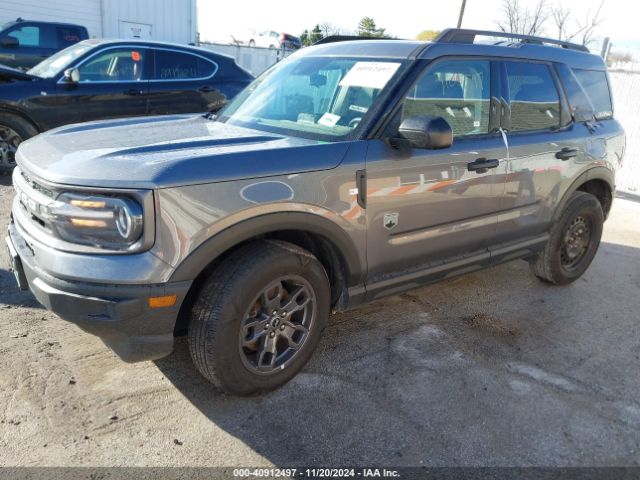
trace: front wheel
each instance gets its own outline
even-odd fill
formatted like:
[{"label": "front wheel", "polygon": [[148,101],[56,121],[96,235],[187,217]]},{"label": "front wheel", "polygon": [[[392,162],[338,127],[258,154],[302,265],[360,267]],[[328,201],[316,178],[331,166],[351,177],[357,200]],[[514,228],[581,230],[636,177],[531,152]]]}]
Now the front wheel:
[{"label": "front wheel", "polygon": [[573,193],[560,217],[551,230],[549,240],[543,251],[530,261],[533,273],[542,280],[557,285],[566,285],[580,278],[590,265],[598,250],[603,230],[604,216],[601,204],[595,196],[581,191]]},{"label": "front wheel", "polygon": [[188,337],[191,356],[196,367],[203,376],[229,393],[247,395],[273,390],[288,381],[303,368],[317,346],[329,314],[330,302],[330,288],[326,273],[320,262],[310,253],[292,244],[278,241],[256,241],[238,249],[220,264],[204,284],[193,308]]}]

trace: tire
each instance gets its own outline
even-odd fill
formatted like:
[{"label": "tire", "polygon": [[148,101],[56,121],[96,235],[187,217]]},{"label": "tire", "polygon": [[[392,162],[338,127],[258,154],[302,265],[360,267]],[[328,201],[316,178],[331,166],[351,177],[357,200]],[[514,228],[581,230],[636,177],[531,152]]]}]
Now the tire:
[{"label": "tire", "polygon": [[[310,253],[292,244],[274,240],[254,241],[236,250],[217,267],[203,285],[192,310],[188,333],[189,350],[197,370],[207,379],[228,393],[239,395],[250,395],[270,391],[286,383],[302,369],[316,348],[328,318],[330,309],[330,287],[326,272],[318,260]],[[292,310],[299,307],[291,316],[282,315],[285,309]],[[279,311],[277,316],[272,315],[275,308]],[[274,344],[276,355],[271,354]]]},{"label": "tire", "polygon": [[537,277],[546,282],[557,285],[566,285],[580,278],[590,265],[597,252],[603,231],[604,215],[600,202],[594,195],[578,191],[571,196],[558,220],[553,226],[550,233],[550,238],[543,251],[530,261],[531,270]]},{"label": "tire", "polygon": [[249,47],[255,47],[256,45],[256,44],[255,40],[251,39],[248,44]]},{"label": "tire", "polygon": [[0,112],[0,172],[5,174],[11,172],[15,166],[15,151],[20,143],[38,134],[38,131],[31,123],[16,115],[7,113]]}]

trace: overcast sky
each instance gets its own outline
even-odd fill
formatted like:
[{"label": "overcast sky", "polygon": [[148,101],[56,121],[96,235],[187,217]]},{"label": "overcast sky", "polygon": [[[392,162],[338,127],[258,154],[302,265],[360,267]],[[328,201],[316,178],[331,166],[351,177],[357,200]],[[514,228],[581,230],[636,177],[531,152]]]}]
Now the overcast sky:
[{"label": "overcast sky", "polygon": [[[422,30],[439,30],[454,26],[457,21],[461,0],[301,0],[290,2],[263,0],[240,0],[236,1],[198,0],[199,12],[199,28],[202,40],[227,40],[231,34],[241,37],[247,28],[262,30],[270,29],[298,35],[305,29],[311,29],[315,24],[326,21],[347,32],[354,31],[363,15],[372,17],[380,27],[386,28],[388,33],[403,38],[414,38]],[[598,31],[600,36],[610,36],[615,46],[640,48],[640,3],[635,0],[605,0],[601,16],[605,20]],[[467,28],[496,29],[496,21],[502,19],[502,0],[468,0],[463,26]],[[571,10],[573,16],[582,20],[591,11],[595,11],[602,0],[562,0],[562,5]],[[538,0],[520,0],[522,5],[532,7]],[[547,27],[549,36],[553,34],[552,22],[548,21]],[[558,0],[546,0],[549,6],[559,4]]]}]

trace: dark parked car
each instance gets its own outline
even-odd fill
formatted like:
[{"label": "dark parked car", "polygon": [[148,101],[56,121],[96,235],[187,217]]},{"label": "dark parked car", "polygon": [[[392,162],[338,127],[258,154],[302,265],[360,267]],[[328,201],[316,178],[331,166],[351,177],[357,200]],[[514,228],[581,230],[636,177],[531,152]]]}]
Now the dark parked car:
[{"label": "dark parked car", "polygon": [[0,64],[14,68],[25,69],[31,68],[52,55],[76,43],[89,38],[87,30],[84,26],[71,24],[33,21],[29,21],[20,18],[4,25],[0,31]]},{"label": "dark parked car", "polygon": [[26,72],[0,67],[0,171],[13,169],[15,151],[20,142],[41,132],[62,125],[93,120],[135,116],[206,112],[216,112],[253,80],[251,75],[235,63],[234,59],[199,48],[151,42],[86,40],[59,52]]},{"label": "dark parked car", "polygon": [[[374,40],[326,44],[303,49],[264,74],[214,118],[199,115],[96,123],[57,129],[26,142],[19,148],[13,182],[16,188],[8,244],[19,286],[30,289],[44,306],[102,338],[121,358],[131,361],[160,358],[172,352],[175,335],[187,333],[192,361],[203,376],[233,393],[246,394],[268,391],[291,379],[311,357],[331,312],[340,311],[426,284],[517,259],[528,260],[535,275],[549,284],[565,285],[580,279],[595,257],[615,192],[615,174],[625,151],[624,132],[613,111],[604,59],[578,44],[492,32],[509,40],[501,45],[475,44],[475,38],[488,32],[447,30],[432,43]],[[353,336],[356,358],[371,352]]]}]

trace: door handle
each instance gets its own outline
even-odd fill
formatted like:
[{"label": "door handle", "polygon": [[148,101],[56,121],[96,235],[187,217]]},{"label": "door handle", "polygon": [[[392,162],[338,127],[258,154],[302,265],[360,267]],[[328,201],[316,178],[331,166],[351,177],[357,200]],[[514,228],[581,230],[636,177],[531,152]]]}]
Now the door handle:
[{"label": "door handle", "polygon": [[215,91],[216,89],[210,86],[203,86],[198,89],[199,92],[204,93],[210,93]]},{"label": "door handle", "polygon": [[479,158],[472,162],[467,164],[468,171],[474,171],[479,174],[486,173],[490,169],[497,168],[499,165],[499,159],[488,159],[484,158]]},{"label": "door handle", "polygon": [[132,88],[123,92],[125,94],[123,95],[133,96],[144,95],[145,92],[141,90],[135,89]]},{"label": "door handle", "polygon": [[566,147],[560,151],[555,154],[555,158],[565,161],[577,156],[578,154],[578,150],[574,148],[570,148]]}]

